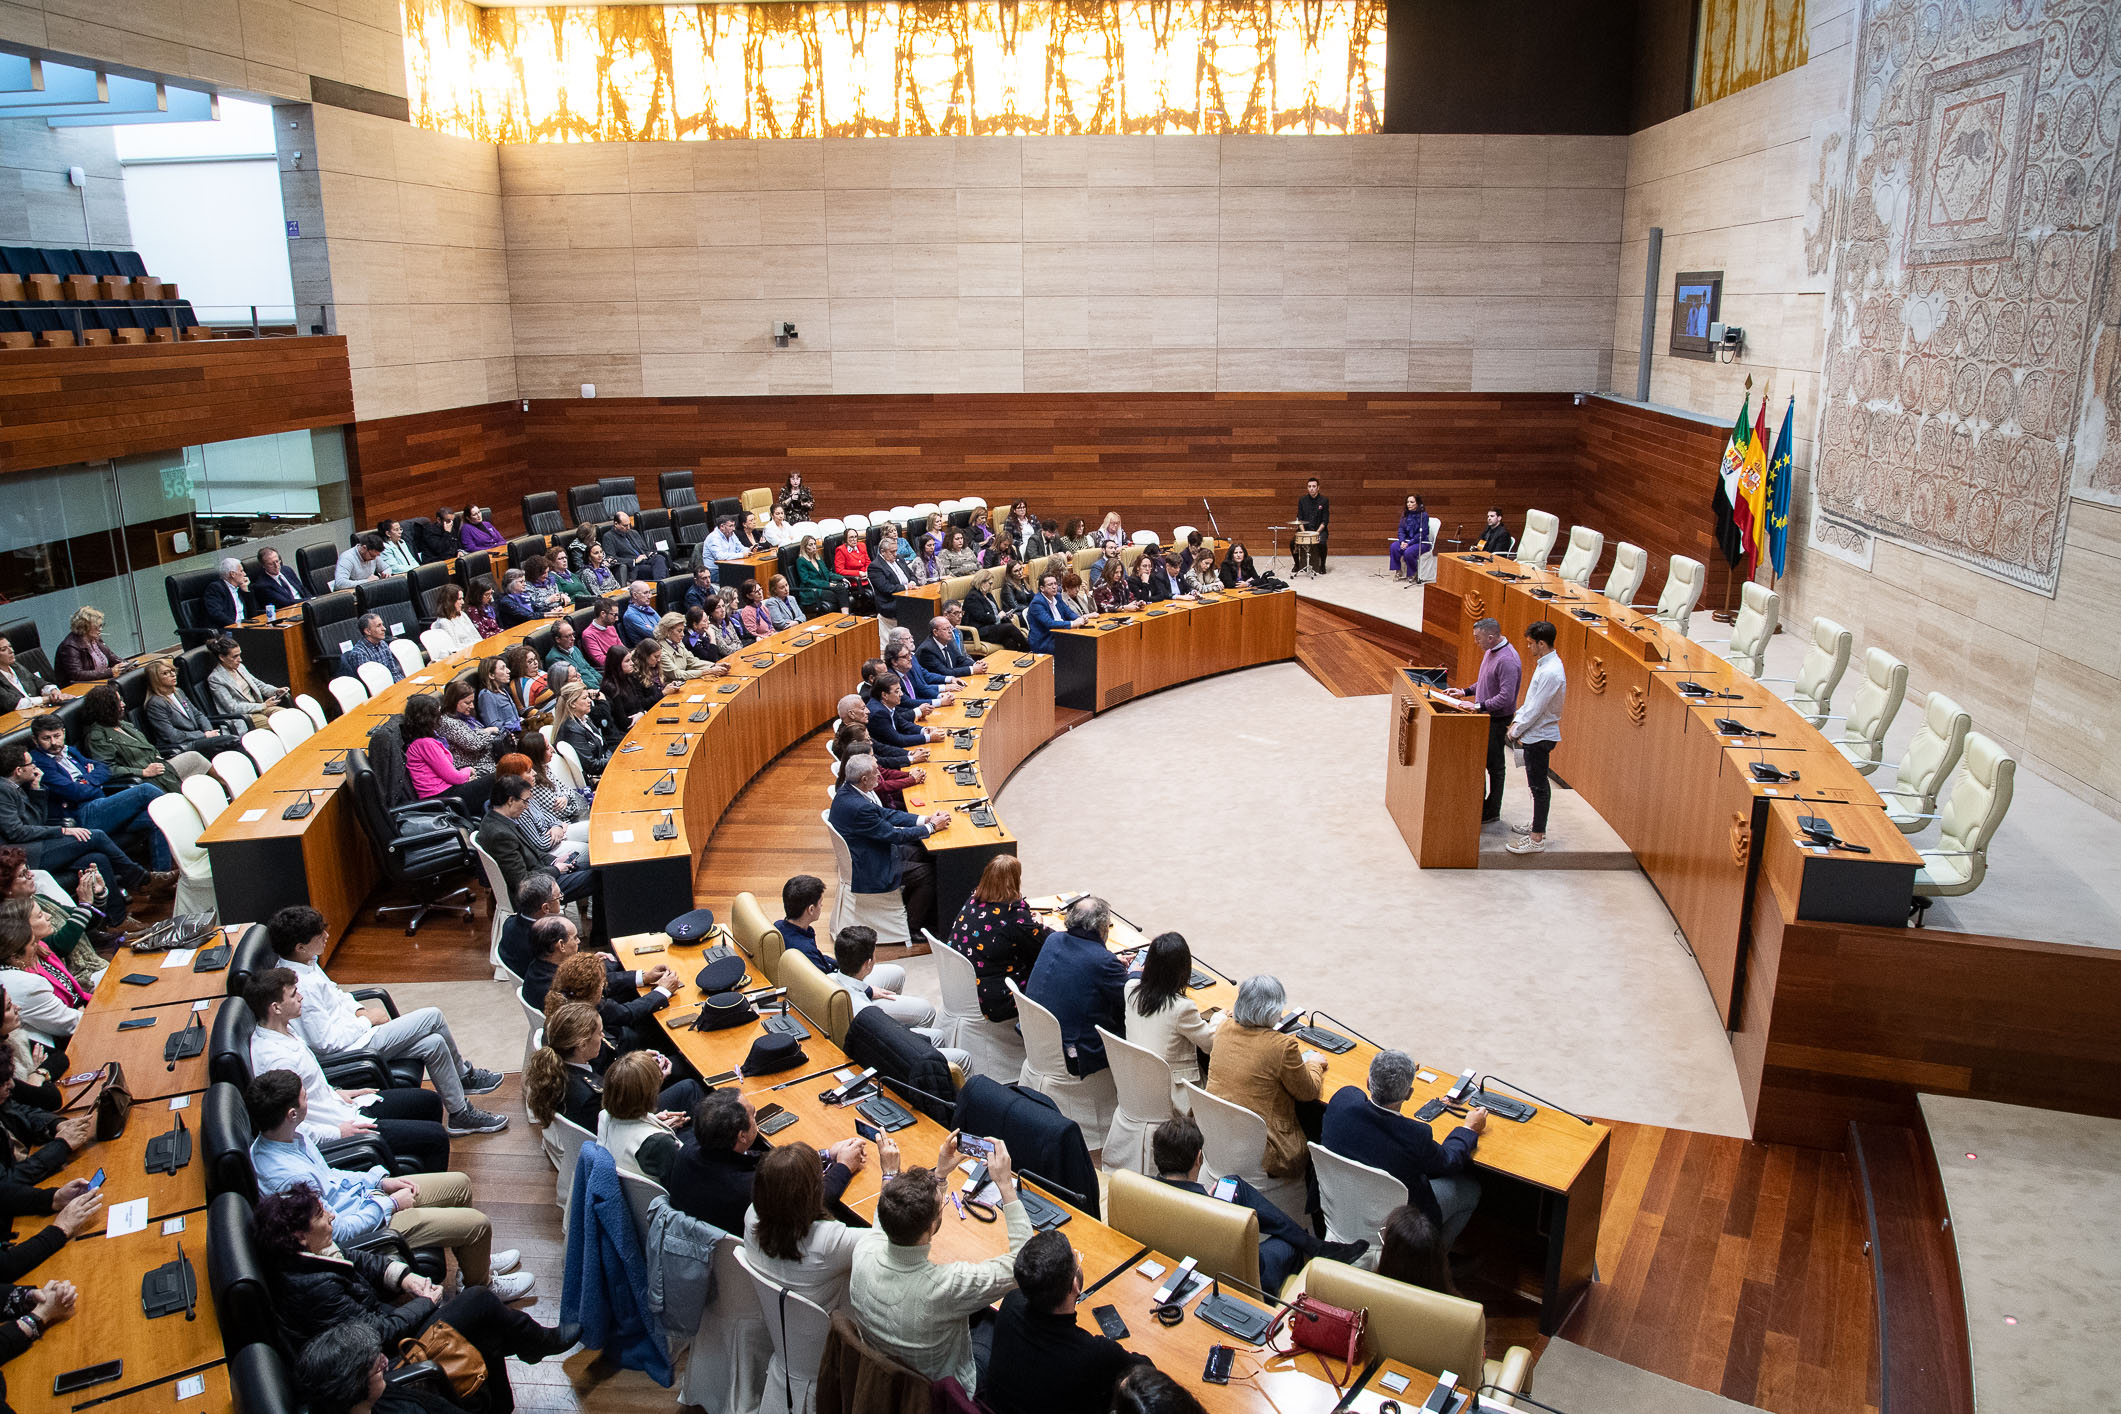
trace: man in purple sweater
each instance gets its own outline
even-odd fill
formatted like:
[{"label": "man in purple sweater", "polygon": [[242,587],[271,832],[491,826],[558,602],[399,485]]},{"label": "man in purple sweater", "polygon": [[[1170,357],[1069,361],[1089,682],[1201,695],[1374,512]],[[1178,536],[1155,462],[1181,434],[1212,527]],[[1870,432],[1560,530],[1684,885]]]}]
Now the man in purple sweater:
[{"label": "man in purple sweater", "polygon": [[1486,759],[1487,791],[1481,819],[1483,824],[1499,820],[1505,779],[1506,735],[1515,714],[1522,673],[1520,657],[1502,634],[1498,620],[1483,617],[1473,626],[1474,641],[1484,652],[1474,689],[1455,689],[1458,696],[1470,698],[1490,719]]}]

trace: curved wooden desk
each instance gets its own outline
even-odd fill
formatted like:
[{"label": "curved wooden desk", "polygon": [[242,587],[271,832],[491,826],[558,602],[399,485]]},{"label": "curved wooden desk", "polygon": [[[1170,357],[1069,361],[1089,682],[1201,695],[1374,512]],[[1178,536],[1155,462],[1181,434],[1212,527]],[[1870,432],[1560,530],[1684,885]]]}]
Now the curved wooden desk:
[{"label": "curved wooden desk", "polygon": [[[1879,794],[1839,751],[1783,700],[1711,652],[1646,615],[1542,569],[1457,552],[1438,557],[1438,580],[1424,591],[1424,631],[1454,651],[1453,682],[1473,683],[1481,655],[1470,633],[1475,620],[1492,616],[1519,651],[1530,622],[1552,621],[1568,682],[1560,744],[1551,768],[1617,831],[1662,895],[1696,957],[1727,1028],[1744,1005],[1743,941],[1769,830],[1790,831],[1795,814],[1770,808],[1795,799],[1830,821],[1841,838],[1870,848],[1868,856],[1805,847],[1790,864],[1809,919],[1897,925],[1906,919],[1919,855],[1885,817]],[[1749,771],[1753,762],[1768,762],[1797,775],[1795,781],[1761,783]],[[1719,729],[1719,718],[1764,734],[1738,737]]]},{"label": "curved wooden desk", "polygon": [[1295,657],[1295,592],[1233,590],[1200,601],[1170,601],[1128,613],[1091,615],[1053,633],[1057,704],[1079,711],[1100,712],[1144,694],[1206,676]]},{"label": "curved wooden desk", "polygon": [[[590,820],[590,862],[603,873],[604,899],[613,936],[659,930],[693,907],[693,866],[728,805],[768,762],[834,716],[838,700],[858,685],[862,661],[878,652],[876,619],[842,614],[795,625],[725,659],[729,676],[698,680],[641,716],[615,751],[598,786]],[[652,835],[667,811],[675,834],[662,841]],[[828,776],[820,769],[819,809],[827,803]]]}]

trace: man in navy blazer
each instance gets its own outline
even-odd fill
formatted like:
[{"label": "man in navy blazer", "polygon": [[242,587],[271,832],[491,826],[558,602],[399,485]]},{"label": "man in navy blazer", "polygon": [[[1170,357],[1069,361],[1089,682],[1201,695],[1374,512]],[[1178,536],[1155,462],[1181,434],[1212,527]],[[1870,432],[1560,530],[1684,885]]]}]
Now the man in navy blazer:
[{"label": "man in navy blazer", "polygon": [[1038,595],[1033,599],[1027,610],[1028,639],[1030,650],[1036,653],[1051,653],[1053,649],[1052,630],[1073,622],[1079,617],[1073,607],[1060,598],[1060,580],[1051,573],[1041,576]]},{"label": "man in navy blazer", "polygon": [[1342,1157],[1388,1172],[1406,1184],[1410,1199],[1437,1227],[1447,1250],[1454,1243],[1470,1219],[1479,1198],[1479,1182],[1468,1172],[1477,1139],[1486,1126],[1488,1111],[1476,1106],[1439,1146],[1428,1124],[1400,1114],[1400,1108],[1410,1096],[1416,1067],[1406,1052],[1386,1049],[1372,1059],[1367,1090],[1352,1086],[1342,1087],[1327,1104],[1320,1144]]},{"label": "man in navy blazer", "polygon": [[935,679],[968,677],[978,669],[964,649],[954,626],[948,616],[935,616],[930,623],[930,636],[920,643],[916,656],[917,662],[924,672]]},{"label": "man in navy blazer", "polygon": [[239,561],[233,558],[225,558],[219,562],[220,577],[207,587],[202,596],[202,608],[205,622],[212,627],[227,628],[249,616],[246,592],[249,586],[247,573]]},{"label": "man in navy blazer", "polygon": [[1055,1015],[1060,1025],[1064,1053],[1070,1073],[1086,1077],[1110,1066],[1097,1026],[1122,1037],[1125,1032],[1123,998],[1127,975],[1127,965],[1106,948],[1110,909],[1103,899],[1086,895],[1068,908],[1065,932],[1048,934],[1028,980],[1026,995]]},{"label": "man in navy blazer", "polygon": [[855,755],[846,762],[843,786],[835,793],[829,812],[830,825],[847,843],[851,857],[853,891],[859,895],[902,891],[910,930],[934,926],[934,868],[918,850],[919,841],[950,826],[951,813],[941,809],[924,818],[885,807],[876,794],[881,772],[873,755]]},{"label": "man in navy blazer", "polygon": [[268,547],[258,554],[260,574],[254,586],[256,598],[262,604],[269,604],[282,609],[305,602],[309,596],[298,575],[284,564],[278,550]]}]

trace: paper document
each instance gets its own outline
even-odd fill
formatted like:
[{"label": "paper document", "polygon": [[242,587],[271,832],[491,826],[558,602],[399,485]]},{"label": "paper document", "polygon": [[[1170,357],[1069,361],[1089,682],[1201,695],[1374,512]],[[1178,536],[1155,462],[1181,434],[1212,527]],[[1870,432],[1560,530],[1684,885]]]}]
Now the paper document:
[{"label": "paper document", "polygon": [[147,1224],[148,1200],[144,1197],[112,1205],[107,1210],[107,1238],[116,1238],[143,1230]]}]

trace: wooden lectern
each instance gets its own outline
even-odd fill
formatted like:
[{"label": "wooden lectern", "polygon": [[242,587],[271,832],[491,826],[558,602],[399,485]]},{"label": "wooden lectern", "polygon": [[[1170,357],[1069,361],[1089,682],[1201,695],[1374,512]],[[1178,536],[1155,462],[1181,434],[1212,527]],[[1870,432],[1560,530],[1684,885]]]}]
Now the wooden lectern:
[{"label": "wooden lectern", "polygon": [[1485,762],[1490,718],[1483,712],[1441,704],[1404,668],[1395,678],[1391,741],[1388,746],[1385,804],[1421,868],[1474,868],[1479,864],[1481,807],[1485,790]]}]

